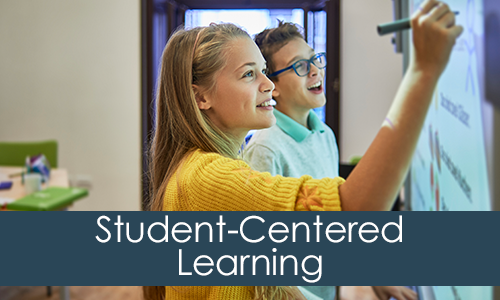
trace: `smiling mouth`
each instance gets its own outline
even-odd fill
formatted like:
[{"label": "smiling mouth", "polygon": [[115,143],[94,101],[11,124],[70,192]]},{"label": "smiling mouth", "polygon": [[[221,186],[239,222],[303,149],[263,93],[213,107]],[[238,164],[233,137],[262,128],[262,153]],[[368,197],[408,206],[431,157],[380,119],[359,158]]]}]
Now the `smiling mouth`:
[{"label": "smiling mouth", "polygon": [[317,91],[321,90],[322,86],[322,82],[320,81],[306,88],[309,90],[316,91]]},{"label": "smiling mouth", "polygon": [[256,106],[257,107],[265,107],[274,105],[277,103],[272,99],[269,100],[264,102]]}]

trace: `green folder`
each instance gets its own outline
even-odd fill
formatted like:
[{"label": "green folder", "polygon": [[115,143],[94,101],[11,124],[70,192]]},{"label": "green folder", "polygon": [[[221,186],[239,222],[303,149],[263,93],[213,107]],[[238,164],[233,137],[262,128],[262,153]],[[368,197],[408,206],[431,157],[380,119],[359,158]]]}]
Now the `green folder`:
[{"label": "green folder", "polygon": [[88,191],[86,189],[76,188],[54,187],[49,187],[43,190],[26,196],[6,205],[8,210],[31,211],[49,211],[58,209],[69,205],[73,202],[88,195]]}]

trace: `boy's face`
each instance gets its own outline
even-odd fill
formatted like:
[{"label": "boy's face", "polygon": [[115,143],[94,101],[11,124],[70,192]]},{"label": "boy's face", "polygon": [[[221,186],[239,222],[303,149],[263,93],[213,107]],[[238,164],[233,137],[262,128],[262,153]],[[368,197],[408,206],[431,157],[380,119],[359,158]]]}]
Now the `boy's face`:
[{"label": "boy's face", "polygon": [[[275,81],[275,89],[273,92],[273,98],[278,102],[277,106],[278,108],[286,106],[287,110],[302,111],[308,111],[311,109],[323,106],[326,101],[323,87],[324,69],[319,69],[314,64],[310,64],[310,74],[300,78],[293,69],[288,70],[278,75],[279,80]],[[288,67],[300,59],[310,59],[315,53],[313,49],[301,38],[295,38],[289,42],[273,55],[272,58],[275,65],[275,71]],[[310,88],[320,82],[320,87]]]}]

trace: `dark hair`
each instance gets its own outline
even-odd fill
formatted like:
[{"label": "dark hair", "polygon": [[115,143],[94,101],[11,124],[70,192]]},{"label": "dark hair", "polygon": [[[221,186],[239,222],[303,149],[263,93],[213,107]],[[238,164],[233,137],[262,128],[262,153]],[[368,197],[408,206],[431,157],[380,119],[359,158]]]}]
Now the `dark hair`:
[{"label": "dark hair", "polygon": [[[272,59],[273,55],[277,52],[284,46],[293,39],[298,38],[304,39],[303,32],[302,28],[295,23],[279,21],[277,28],[266,29],[260,33],[255,36],[254,41],[258,46],[261,51],[263,56],[267,63],[268,75],[276,71],[275,65]],[[271,78],[277,81],[277,78]]]}]

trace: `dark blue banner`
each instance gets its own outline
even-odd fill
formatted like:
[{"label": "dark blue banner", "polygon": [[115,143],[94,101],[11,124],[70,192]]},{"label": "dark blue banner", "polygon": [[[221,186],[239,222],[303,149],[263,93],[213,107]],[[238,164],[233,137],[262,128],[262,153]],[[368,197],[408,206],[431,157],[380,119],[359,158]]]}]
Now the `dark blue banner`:
[{"label": "dark blue banner", "polygon": [[2,262],[0,269],[0,282],[4,285],[160,285],[247,285],[451,285],[500,285],[500,245],[498,235],[500,227],[500,212],[228,212],[0,212]]}]

